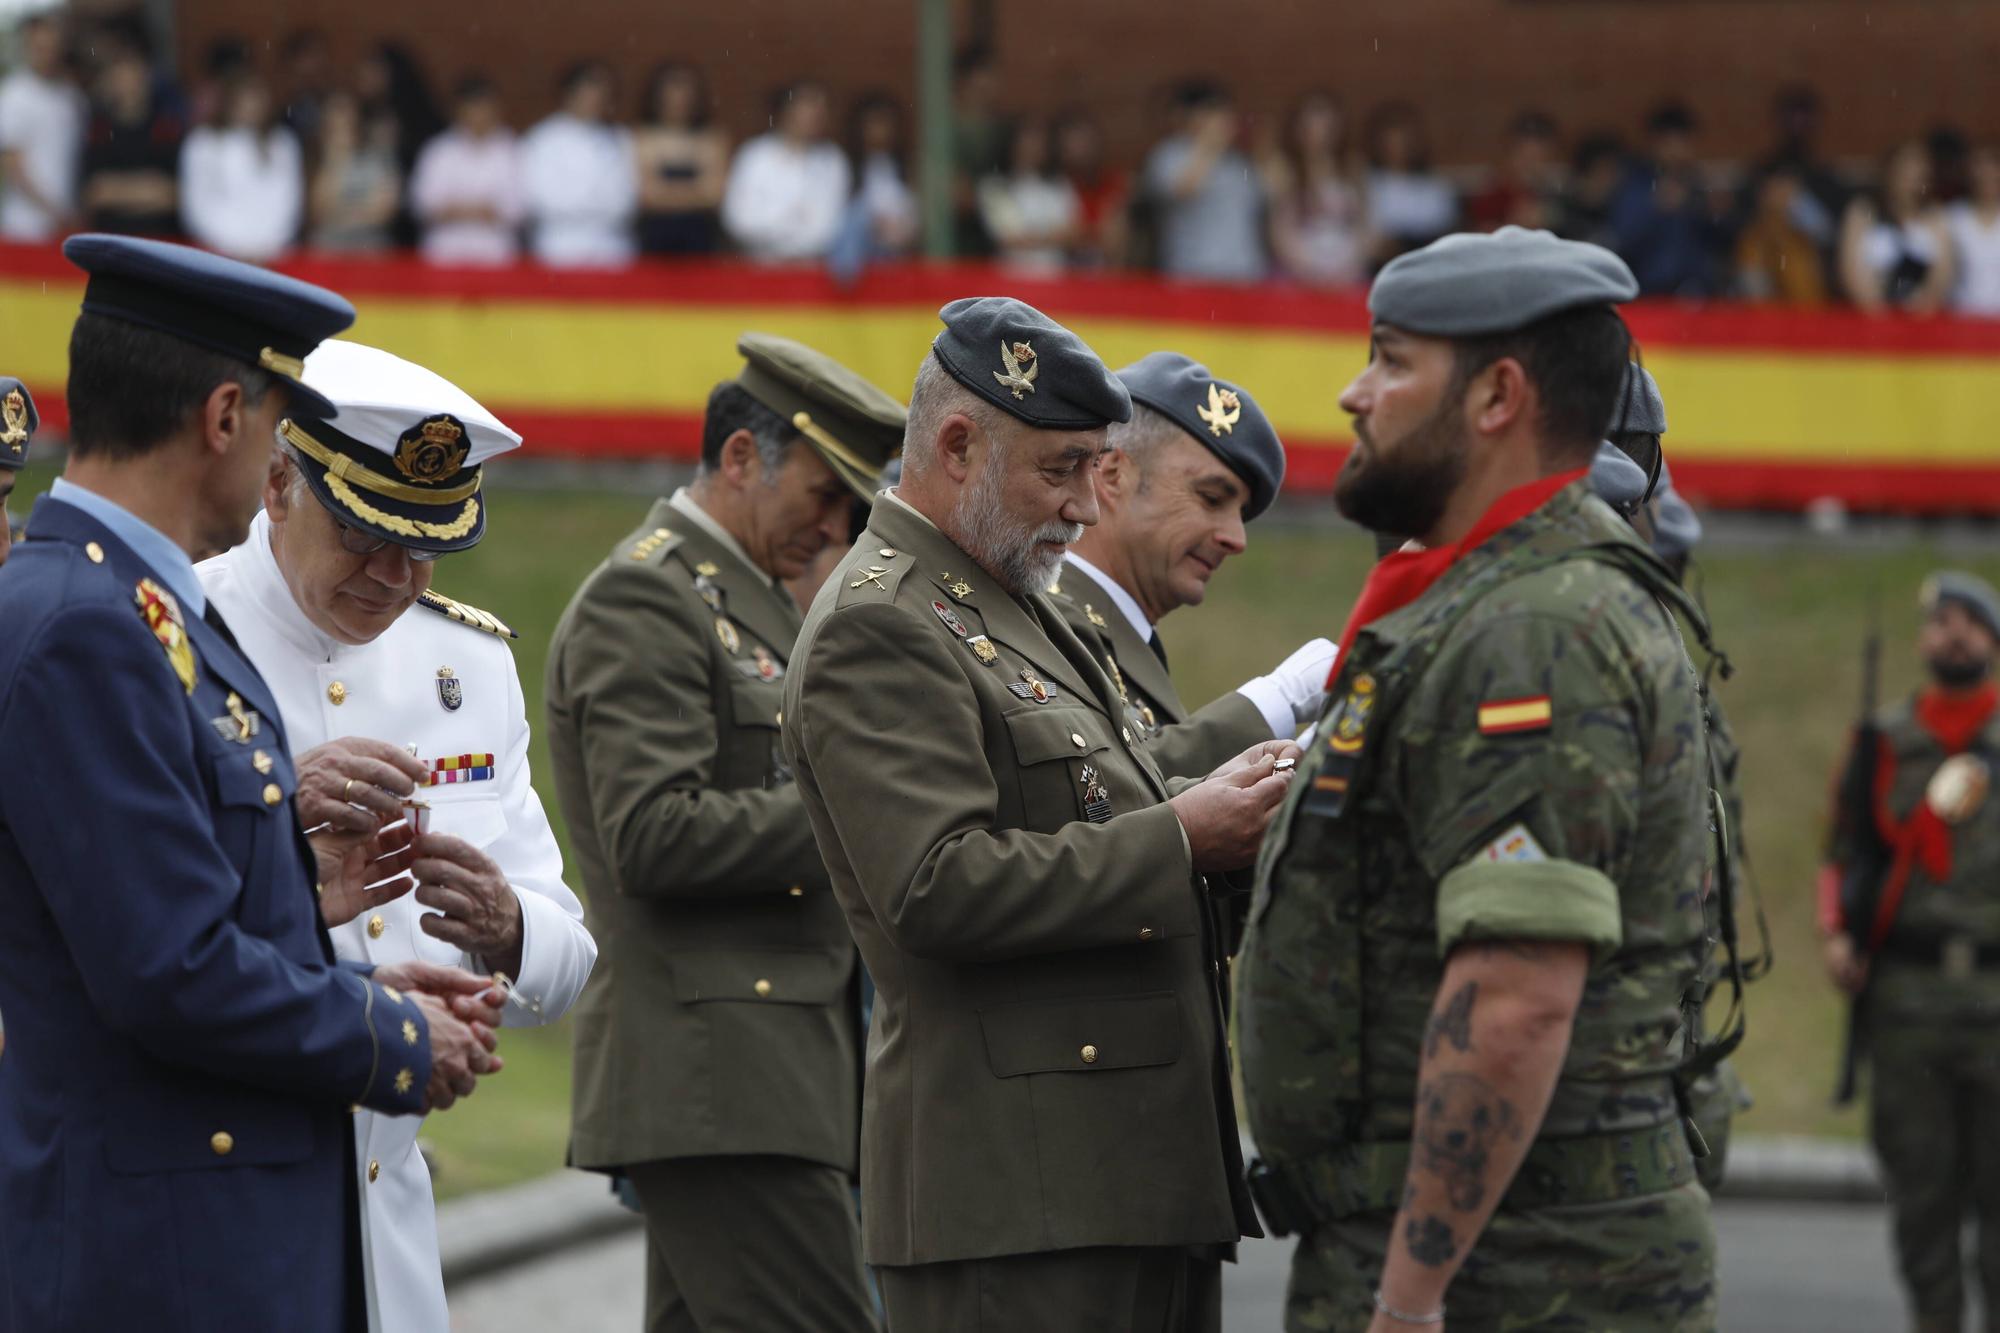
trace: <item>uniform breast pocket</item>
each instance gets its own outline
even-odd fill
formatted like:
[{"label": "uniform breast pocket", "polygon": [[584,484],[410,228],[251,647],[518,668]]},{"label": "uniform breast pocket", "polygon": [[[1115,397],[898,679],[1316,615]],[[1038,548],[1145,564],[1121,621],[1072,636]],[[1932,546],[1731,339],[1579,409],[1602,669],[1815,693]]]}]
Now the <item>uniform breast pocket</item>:
[{"label": "uniform breast pocket", "polygon": [[722,1002],[829,1006],[846,992],[850,967],[829,953],[815,950],[783,949],[717,949],[698,951],[679,951],[670,955],[676,998],[686,1004]]},{"label": "uniform breast pocket", "polygon": [[731,681],[729,695],[734,732],[718,754],[720,785],[736,789],[778,786],[792,778],[780,742],[783,699],[782,681],[744,680]]},{"label": "uniform breast pocket", "polygon": [[982,1008],[979,1015],[991,1070],[999,1078],[1054,1072],[1087,1073],[1173,1064],[1179,1059],[1182,1045],[1182,1023],[1178,996],[1170,991],[1020,1002]]},{"label": "uniform breast pocket", "polygon": [[[1104,759],[1110,743],[1098,737],[1100,725],[1095,716],[1079,709],[1055,709],[1039,706],[1003,715],[1019,767],[1019,791],[1028,827],[1051,830],[1083,818],[1101,822],[1119,810],[1115,781],[1106,776]],[[1125,808],[1133,808],[1127,792]]]},{"label": "uniform breast pocket", "polygon": [[[246,925],[267,915],[266,904],[276,902],[272,871],[281,840],[290,841],[294,822],[291,804],[296,782],[289,765],[275,759],[269,752],[245,747],[232,747],[210,754],[208,761],[216,806],[213,835],[243,879],[246,895],[241,914]],[[297,886],[287,882],[282,888],[289,890]]]}]

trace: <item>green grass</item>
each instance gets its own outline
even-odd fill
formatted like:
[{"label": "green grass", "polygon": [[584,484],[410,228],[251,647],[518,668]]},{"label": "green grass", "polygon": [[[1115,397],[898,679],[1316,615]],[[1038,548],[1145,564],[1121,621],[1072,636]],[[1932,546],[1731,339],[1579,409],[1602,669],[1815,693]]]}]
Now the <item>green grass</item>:
[{"label": "green grass", "polygon": [[[1859,1134],[1858,1112],[1835,1113],[1826,1105],[1836,1061],[1841,1009],[1822,979],[1814,921],[1813,884],[1830,772],[1857,703],[1860,644],[1870,596],[1880,594],[1888,630],[1883,697],[1908,691],[1917,681],[1912,642],[1915,590],[1926,572],[1941,565],[1962,566],[2000,583],[2000,555],[1943,555],[1921,544],[1890,552],[1803,540],[1792,546],[1712,550],[1704,561],[1708,602],[1718,635],[1739,669],[1722,694],[1744,749],[1748,844],[1768,908],[1779,964],[1750,994],[1750,1036],[1739,1059],[1758,1102],[1740,1123],[1744,1133]],[[1276,661],[1307,636],[1337,634],[1372,559],[1372,543],[1354,534],[1267,527],[1217,576],[1206,605],[1174,615],[1162,631],[1189,701],[1211,698]],[[516,658],[536,729],[549,636],[572,590],[617,539],[640,520],[651,497],[626,494],[504,491],[492,494],[490,535],[482,545],[439,566],[439,589],[501,615],[520,632]],[[440,1165],[438,1191],[445,1197],[556,1169],[562,1164],[568,1117],[567,1028],[508,1033],[502,1046],[510,1067],[462,1106],[429,1122],[425,1132]],[[540,786],[560,837],[563,823],[549,784],[545,746],[538,734],[532,753]],[[24,495],[47,484],[46,471],[31,471],[22,486]]]}]

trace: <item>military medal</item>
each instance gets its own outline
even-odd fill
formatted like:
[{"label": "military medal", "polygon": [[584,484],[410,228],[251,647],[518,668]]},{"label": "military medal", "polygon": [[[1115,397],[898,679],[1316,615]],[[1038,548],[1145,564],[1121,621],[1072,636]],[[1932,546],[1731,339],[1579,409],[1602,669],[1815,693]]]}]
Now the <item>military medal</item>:
[{"label": "military medal", "polygon": [[723,608],[723,598],[720,590],[714,583],[711,576],[707,574],[699,574],[694,585],[696,592],[711,610],[720,613]]},{"label": "military medal", "polygon": [[735,627],[726,617],[718,615],[715,622],[717,636],[726,651],[733,654],[740,649],[740,637]]},{"label": "military medal", "polygon": [[453,712],[458,711],[463,702],[462,682],[455,675],[453,669],[448,666],[441,666],[436,673],[436,685],[439,702],[446,711]]},{"label": "military medal", "polygon": [[783,673],[766,648],[760,645],[753,650],[755,672],[761,680],[770,681],[775,679]]},{"label": "military medal", "polygon": [[1082,787],[1085,815],[1091,823],[1105,823],[1111,816],[1111,800],[1097,768],[1087,763],[1082,766],[1079,778]]},{"label": "military medal", "polygon": [[429,774],[420,786],[434,786],[494,780],[495,772],[495,756],[490,753],[474,753],[439,758],[428,762]]},{"label": "military medal", "polygon": [[227,716],[211,719],[211,724],[223,741],[241,744],[246,744],[261,731],[261,717],[253,710],[245,710],[240,695],[232,691],[226,698]]},{"label": "military medal", "polygon": [[941,601],[935,600],[931,604],[931,608],[940,621],[958,637],[964,639],[968,637],[969,631],[948,605]]},{"label": "military medal", "polygon": [[1021,681],[1008,684],[1008,689],[1018,697],[1025,699],[1031,699],[1038,704],[1045,704],[1058,693],[1055,688],[1038,678],[1031,668],[1023,667],[1020,673]]},{"label": "military medal", "polygon": [[1982,805],[1990,786],[1990,770],[1984,761],[1971,754],[1960,754],[1947,759],[1932,776],[1925,790],[1925,802],[1946,825],[1956,825],[1965,821]]},{"label": "military medal", "polygon": [[151,578],[144,578],[137,585],[135,599],[144,619],[165,651],[169,664],[189,696],[195,691],[196,665],[194,653],[184,627],[179,606],[175,598]]},{"label": "military medal", "polygon": [[997,658],[997,650],[987,635],[977,635],[965,640],[967,647],[982,665],[991,666]]}]

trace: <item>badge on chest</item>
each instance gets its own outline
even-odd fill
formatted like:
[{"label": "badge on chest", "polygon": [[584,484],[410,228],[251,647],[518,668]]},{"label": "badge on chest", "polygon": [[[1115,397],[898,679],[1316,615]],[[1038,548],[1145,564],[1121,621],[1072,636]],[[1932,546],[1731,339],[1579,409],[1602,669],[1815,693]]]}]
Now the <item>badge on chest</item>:
[{"label": "badge on chest", "polygon": [[462,707],[464,700],[463,684],[450,666],[440,666],[436,673],[436,688],[440,704],[447,712],[456,712]]}]

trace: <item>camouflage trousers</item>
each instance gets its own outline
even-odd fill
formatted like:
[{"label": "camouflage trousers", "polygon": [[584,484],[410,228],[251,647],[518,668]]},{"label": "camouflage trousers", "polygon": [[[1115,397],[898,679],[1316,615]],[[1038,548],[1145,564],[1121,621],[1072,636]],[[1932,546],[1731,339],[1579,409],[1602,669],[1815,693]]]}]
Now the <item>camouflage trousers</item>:
[{"label": "camouflage trousers", "polygon": [[[1709,1333],[1717,1327],[1715,1248],[1707,1193],[1696,1183],[1663,1193],[1618,1202],[1496,1214],[1445,1296],[1450,1333]],[[1373,1315],[1372,1298],[1382,1270],[1392,1219],[1381,1213],[1331,1223],[1302,1238],[1294,1256],[1287,1298],[1286,1333],[1364,1333]]]},{"label": "camouflage trousers", "polygon": [[1872,1024],[1870,1131],[1887,1181],[1892,1209],[1895,1252],[1919,1333],[1958,1333],[1962,1326],[1966,1294],[1962,1263],[1962,1227],[1968,1213],[1976,1219],[1979,1284],[1989,1304],[2000,1300],[2000,1137],[2000,1032],[1990,1023],[1928,1021]]}]

